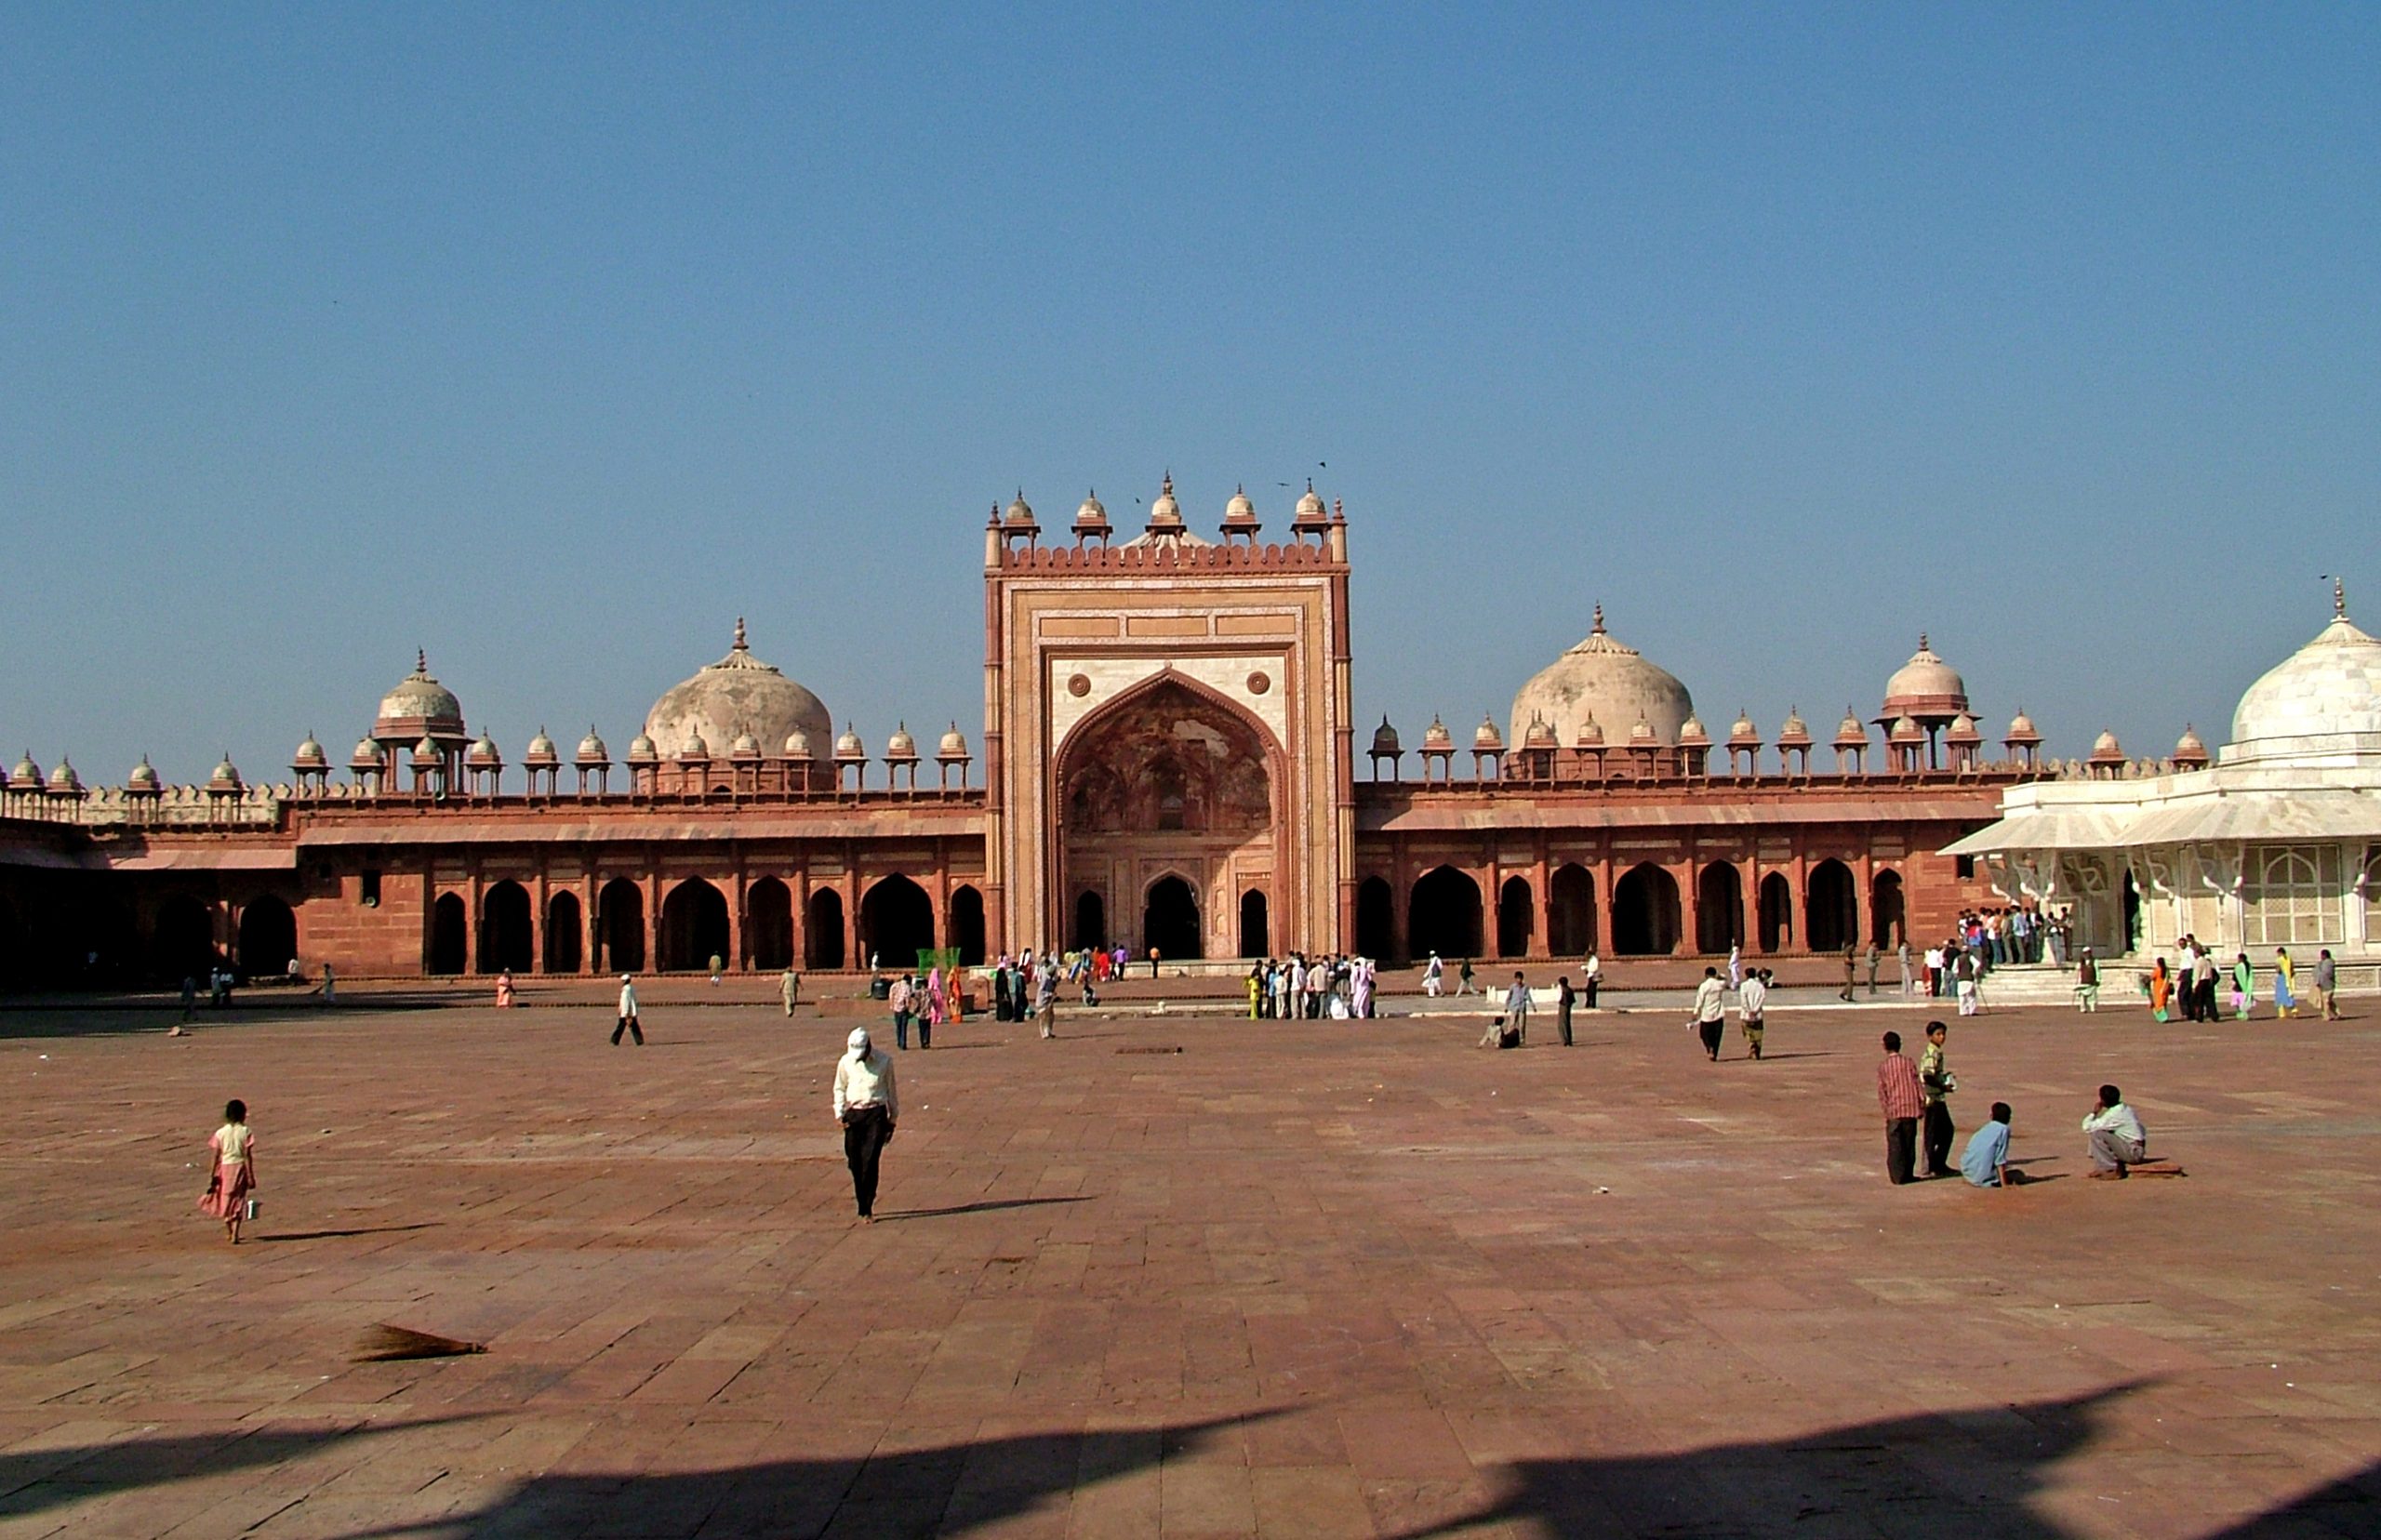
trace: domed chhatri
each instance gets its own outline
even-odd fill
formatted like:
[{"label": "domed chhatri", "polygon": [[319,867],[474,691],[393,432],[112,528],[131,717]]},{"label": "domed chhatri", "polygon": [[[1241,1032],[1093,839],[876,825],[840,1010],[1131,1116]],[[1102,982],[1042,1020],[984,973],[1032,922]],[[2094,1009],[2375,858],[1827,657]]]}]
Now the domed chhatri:
[{"label": "domed chhatri", "polygon": [[1505,742],[1491,716],[1483,715],[1483,723],[1474,730],[1473,748],[1480,750],[1502,750]]},{"label": "domed chhatri", "polygon": [[964,759],[970,755],[966,737],[952,721],[938,745],[937,757],[940,760],[952,760]]},{"label": "domed chhatri", "polygon": [[425,651],[418,651],[416,669],[383,697],[378,709],[374,737],[382,742],[407,743],[425,736],[443,742],[461,743],[467,737],[459,698],[429,673]]},{"label": "domed chhatri", "polygon": [[778,743],[799,729],[819,741],[831,735],[831,720],[824,704],[812,692],[752,655],[748,644],[744,621],[738,618],[730,653],[663,694],[648,713],[643,731],[658,744],[684,745],[693,738],[725,744],[746,731],[761,742]]},{"label": "domed chhatri", "polygon": [[326,750],[310,730],[292,754],[292,768],[298,770],[326,768],[328,763]]},{"label": "domed chhatri", "polygon": [[1076,512],[1073,529],[1078,538],[1096,537],[1104,539],[1111,533],[1111,525],[1105,507],[1097,497],[1096,490],[1090,490]]},{"label": "domed chhatri", "polygon": [[919,756],[915,739],[906,727],[906,722],[898,724],[895,734],[889,738],[885,757],[889,761],[915,761]]},{"label": "domed chhatri", "polygon": [[1423,741],[1426,750],[1447,750],[1453,747],[1452,734],[1440,717],[1434,714],[1431,724],[1426,728]]},{"label": "domed chhatri", "polygon": [[559,763],[558,747],[541,724],[525,750],[524,765],[542,767]]},{"label": "domed chhatri", "polygon": [[845,730],[834,737],[833,748],[834,758],[844,761],[864,760],[866,756],[864,742],[848,723]]},{"label": "domed chhatri", "polygon": [[655,737],[647,732],[640,732],[632,740],[627,756],[627,762],[632,764],[652,764],[658,760],[658,748]]},{"label": "domed chhatri", "polygon": [[1905,714],[1924,724],[1939,718],[1942,724],[1970,708],[1962,677],[1932,650],[1928,636],[1922,631],[1918,650],[1888,679],[1882,709],[1875,721],[1883,725]]},{"label": "domed chhatri", "polygon": [[798,729],[787,735],[781,749],[782,757],[790,761],[800,763],[809,763],[816,757],[812,740],[807,732]]},{"label": "domed chhatri", "polygon": [[2255,681],[2241,698],[2234,715],[2232,739],[2221,755],[2226,763],[2381,754],[2381,643],[2359,629],[2348,618],[2343,587],[2334,584],[2333,618],[2312,641]]},{"label": "domed chhatri", "polygon": [[137,791],[153,791],[161,789],[162,781],[160,775],[150,763],[148,756],[144,753],[140,762],[127,776],[127,788]]},{"label": "domed chhatri", "polygon": [[1792,707],[1780,729],[1777,745],[1781,748],[1808,747],[1813,742],[1808,725],[1799,711],[1798,707]]},{"label": "domed chhatri", "polygon": [[1527,682],[1514,698],[1511,714],[1513,732],[1520,733],[1533,715],[1542,716],[1562,736],[1571,736],[1585,719],[1594,717],[1619,724],[1643,718],[1659,742],[1675,743],[1695,709],[1687,688],[1675,677],[1607,633],[1601,604],[1596,605],[1590,633]]},{"label": "domed chhatri", "polygon": [[1385,714],[1379,726],[1373,735],[1371,751],[1377,755],[1394,755],[1402,752],[1400,736]]},{"label": "domed chhatri", "polygon": [[42,784],[43,775],[29,749],[12,769],[7,778],[8,790],[20,791],[38,790]]},{"label": "domed chhatri", "polygon": [[580,741],[576,751],[575,762],[583,765],[605,765],[609,763],[608,749],[592,724],[587,734]]},{"label": "domed chhatri", "polygon": [[1534,715],[1522,739],[1523,747],[1533,750],[1550,750],[1559,749],[1560,741],[1553,727],[1541,717]]}]

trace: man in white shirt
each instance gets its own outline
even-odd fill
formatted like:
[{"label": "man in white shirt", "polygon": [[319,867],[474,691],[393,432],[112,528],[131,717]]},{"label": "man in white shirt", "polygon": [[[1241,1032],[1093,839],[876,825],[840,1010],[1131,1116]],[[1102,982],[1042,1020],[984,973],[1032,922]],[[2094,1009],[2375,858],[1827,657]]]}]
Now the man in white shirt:
[{"label": "man in white shirt", "polygon": [[1724,1029],[1724,988],[1714,968],[1707,966],[1703,978],[1696,987],[1694,999],[1694,1024],[1709,1058],[1716,1063]]},{"label": "man in white shirt", "polygon": [[1583,1008],[1592,1010],[1597,1008],[1601,978],[1601,966],[1599,955],[1591,949],[1584,959],[1581,992]]},{"label": "man in white shirt", "polygon": [[847,1054],[839,1061],[833,1080],[832,1107],[835,1118],[843,1128],[847,1164],[853,1177],[858,1216],[862,1223],[872,1223],[872,1207],[878,1186],[881,1150],[893,1135],[898,1118],[898,1097],[892,1056],[873,1048],[866,1029],[854,1029],[847,1038]]},{"label": "man in white shirt", "polygon": [[638,1004],[632,976],[623,973],[620,979],[621,987],[619,999],[619,1020],[610,1041],[615,1047],[620,1043],[623,1032],[632,1034],[635,1043],[641,1046],[644,1042],[638,1017]]},{"label": "man in white shirt", "polygon": [[2087,1146],[2095,1169],[2088,1175],[2095,1179],[2124,1179],[2127,1165],[2141,1163],[2146,1158],[2146,1131],[2138,1116],[2122,1100],[2117,1085],[2102,1084],[2095,1111],[2082,1120],[2082,1127],[2087,1135]]},{"label": "man in white shirt", "polygon": [[1756,970],[1746,977],[1738,992],[1738,1009],[1740,1029],[1749,1045],[1749,1056],[1756,1061],[1762,1057],[1765,1023],[1764,1018],[1768,975],[1766,970]]},{"label": "man in white shirt", "polygon": [[1443,961],[1433,949],[1427,961],[1423,972],[1423,986],[1426,996],[1432,998],[1439,997],[1443,989]]}]

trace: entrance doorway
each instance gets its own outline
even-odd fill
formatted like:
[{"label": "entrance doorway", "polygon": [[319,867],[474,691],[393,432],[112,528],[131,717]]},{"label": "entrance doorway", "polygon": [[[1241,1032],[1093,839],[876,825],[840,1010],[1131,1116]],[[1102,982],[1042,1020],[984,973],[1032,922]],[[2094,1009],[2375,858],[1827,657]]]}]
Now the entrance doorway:
[{"label": "entrance doorway", "polygon": [[1097,891],[1087,890],[1078,896],[1075,906],[1072,946],[1078,950],[1099,949],[1108,946],[1108,937],[1104,900]]},{"label": "entrance doorway", "polygon": [[1613,949],[1620,955],[1669,955],[1676,949],[1680,939],[1681,902],[1676,881],[1667,870],[1645,862],[1632,869],[1616,883],[1613,898]]},{"label": "entrance doorway", "polygon": [[1179,876],[1171,875],[1159,879],[1148,891],[1142,927],[1143,950],[1171,960],[1194,960],[1203,957],[1201,917],[1197,898],[1189,883]]},{"label": "entrance doorway", "polygon": [[1244,958],[1258,959],[1270,955],[1270,949],[1267,896],[1261,890],[1251,890],[1242,896],[1240,906],[1240,955]]}]

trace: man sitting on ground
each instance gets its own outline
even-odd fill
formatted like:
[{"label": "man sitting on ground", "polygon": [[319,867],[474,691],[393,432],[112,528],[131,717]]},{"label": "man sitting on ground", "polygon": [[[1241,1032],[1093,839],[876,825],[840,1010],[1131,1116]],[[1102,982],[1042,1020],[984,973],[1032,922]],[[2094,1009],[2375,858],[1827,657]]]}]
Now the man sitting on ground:
[{"label": "man sitting on ground", "polygon": [[2122,1100],[2118,1086],[2106,1083],[2099,1088],[2097,1107],[2082,1122],[2094,1168],[2090,1175],[2095,1179],[2122,1179],[2127,1175],[2126,1166],[2140,1163],[2146,1160],[2146,1131],[2138,1116]]},{"label": "man sitting on ground", "polygon": [[1962,1174],[1970,1184],[1983,1188],[2016,1186],[2025,1179],[2021,1172],[2009,1169],[2007,1160],[2011,1133],[2012,1109],[2004,1102],[1993,1102],[1988,1121],[1972,1135],[1961,1158]]}]

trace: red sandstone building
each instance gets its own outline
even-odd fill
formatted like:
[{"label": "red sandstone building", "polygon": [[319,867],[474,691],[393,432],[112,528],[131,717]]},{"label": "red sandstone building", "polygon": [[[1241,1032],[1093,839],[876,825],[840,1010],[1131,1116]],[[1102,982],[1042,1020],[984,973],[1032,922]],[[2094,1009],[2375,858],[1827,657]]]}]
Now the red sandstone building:
[{"label": "red sandstone building", "polygon": [[345,976],[698,970],[848,969],[949,947],[971,962],[1017,947],[1121,942],[1178,961],[1352,949],[1386,959],[1714,953],[1793,954],[1937,936],[1964,907],[2001,901],[1962,860],[1934,853],[1997,817],[2002,789],[2035,775],[2036,733],[2021,714],[1989,763],[1960,677],[1924,646],[1887,684],[1875,737],[1851,710],[1824,743],[1794,714],[1772,741],[1743,718],[1715,739],[1679,681],[1608,634],[1599,608],[1590,634],[1522,688],[1509,720],[1457,736],[1434,719],[1413,750],[1388,722],[1362,733],[1352,720],[1348,524],[1310,486],[1280,542],[1266,542],[1251,499],[1235,493],[1213,540],[1190,530],[1167,481],[1139,535],[1120,541],[1096,498],[1051,541],[1021,496],[985,528],[986,642],[982,771],[956,724],[924,753],[905,728],[874,759],[812,693],[752,654],[739,619],[729,654],[663,695],[620,758],[592,728],[568,755],[541,730],[512,765],[419,658],[340,768],[312,737],[294,753],[287,784],[251,786],[227,760],[203,786],[168,788],[144,760],[122,787],[87,789],[66,761],[46,775],[27,758],[0,790],[0,978],[15,983],[171,981],[225,960],[252,974],[331,963]]}]

